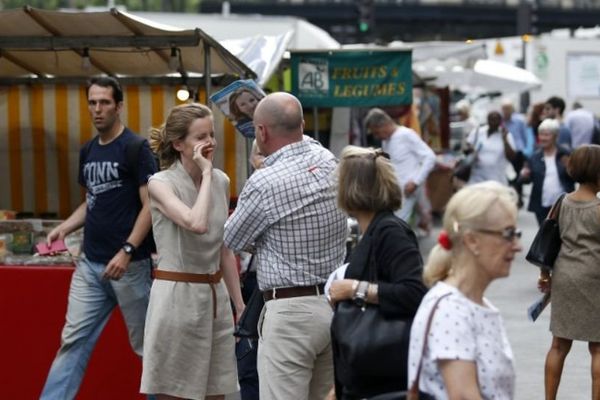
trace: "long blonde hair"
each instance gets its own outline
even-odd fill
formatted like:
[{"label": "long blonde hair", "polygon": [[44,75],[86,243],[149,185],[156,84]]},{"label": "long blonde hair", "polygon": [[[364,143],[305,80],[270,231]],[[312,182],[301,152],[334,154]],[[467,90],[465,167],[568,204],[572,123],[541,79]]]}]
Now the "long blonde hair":
[{"label": "long blonde hair", "polygon": [[199,103],[192,103],[175,106],[171,109],[167,118],[160,128],[150,128],[150,145],[152,149],[158,156],[160,163],[160,168],[163,169],[169,168],[174,162],[180,158],[180,154],[173,146],[174,141],[184,139],[188,133],[190,125],[197,119],[207,118],[212,117],[212,111],[206,106]]},{"label": "long blonde hair", "polygon": [[488,219],[489,212],[493,207],[502,206],[513,215],[517,214],[516,198],[515,191],[495,181],[487,181],[465,187],[454,194],[448,203],[443,218],[443,228],[447,233],[451,246],[450,250],[443,248],[439,243],[434,246],[430,252],[424,269],[423,278],[426,285],[431,286],[447,277],[451,267],[453,257],[462,250],[462,236],[468,229],[481,228],[485,227]]}]

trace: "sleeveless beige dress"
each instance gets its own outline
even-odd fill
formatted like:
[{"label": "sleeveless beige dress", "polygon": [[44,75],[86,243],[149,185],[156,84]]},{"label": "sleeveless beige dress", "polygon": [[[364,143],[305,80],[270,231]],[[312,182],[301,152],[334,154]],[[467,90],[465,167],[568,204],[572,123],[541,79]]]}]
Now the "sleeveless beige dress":
[{"label": "sleeveless beige dress", "polygon": [[598,199],[587,202],[572,201],[565,197],[560,209],[559,222],[562,245],[554,267],[551,289],[551,318],[550,329],[553,335],[557,337],[590,342],[600,342],[600,214],[598,210],[600,203]]},{"label": "sleeveless beige dress", "polygon": [[[143,366],[141,392],[148,394],[161,393],[188,399],[203,399],[208,395],[233,393],[238,390],[233,317],[229,297],[223,279],[215,287],[217,296],[216,319],[213,312],[213,295],[209,284],[153,280],[145,327]],[[165,216],[151,203],[152,222],[158,255],[158,268],[162,270],[204,274],[213,274],[220,269],[220,252],[223,241],[224,224],[228,214],[229,179],[222,171],[213,169],[208,233],[196,234],[177,225]],[[179,199],[190,208],[195,204],[198,192],[191,178],[179,161],[168,169],[153,175],[150,180],[159,180],[168,184]]]}]

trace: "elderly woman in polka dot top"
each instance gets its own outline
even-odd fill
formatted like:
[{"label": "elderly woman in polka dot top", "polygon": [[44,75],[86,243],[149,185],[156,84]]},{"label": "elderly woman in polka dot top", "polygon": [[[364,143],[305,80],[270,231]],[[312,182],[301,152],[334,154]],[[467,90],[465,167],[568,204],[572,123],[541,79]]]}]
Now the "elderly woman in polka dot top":
[{"label": "elderly woman in polka dot top", "polygon": [[412,325],[409,355],[409,387],[418,380],[418,389],[438,399],[512,399],[514,395],[514,385],[515,377],[512,352],[499,311],[484,296],[485,290],[494,279],[508,276],[515,254],[522,249],[519,242],[520,232],[516,226],[517,208],[515,195],[512,190],[500,184],[488,181],[463,188],[452,197],[445,212],[442,231],[437,244],[431,251],[424,273],[425,283],[433,286],[423,299]]}]

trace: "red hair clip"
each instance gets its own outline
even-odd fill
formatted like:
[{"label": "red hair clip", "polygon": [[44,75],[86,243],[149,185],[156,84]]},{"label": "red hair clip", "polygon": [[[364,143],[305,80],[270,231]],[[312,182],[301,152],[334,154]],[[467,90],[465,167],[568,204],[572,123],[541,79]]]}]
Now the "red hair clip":
[{"label": "red hair clip", "polygon": [[438,237],[438,242],[442,248],[443,247],[446,250],[451,250],[452,246],[452,244],[448,235],[446,231],[445,230],[441,230]]}]

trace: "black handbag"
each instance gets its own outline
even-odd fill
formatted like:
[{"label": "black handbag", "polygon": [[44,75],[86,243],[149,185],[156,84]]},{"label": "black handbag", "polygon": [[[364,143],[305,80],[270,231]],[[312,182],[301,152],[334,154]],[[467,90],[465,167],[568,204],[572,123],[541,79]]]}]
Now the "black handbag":
[{"label": "black handbag", "polygon": [[475,135],[475,141],[473,145],[474,150],[468,154],[464,155],[459,158],[454,166],[453,172],[453,176],[460,180],[465,182],[469,181],[471,174],[472,168],[476,161],[477,157],[477,151],[475,150],[479,136],[479,128],[478,128]]},{"label": "black handbag", "polygon": [[[378,305],[368,304],[360,308],[352,299],[338,303],[332,321],[331,330],[332,340],[335,344],[337,356],[336,368],[340,368],[341,372],[340,376],[352,377],[358,375],[362,377],[369,376],[380,378],[388,377],[406,380],[407,372],[409,340],[412,318],[403,319],[397,318],[387,318],[382,314]],[[373,256],[369,254],[369,276],[374,277],[368,280],[376,283],[377,272]],[[346,385],[351,382],[341,382]]]},{"label": "black handbag", "polygon": [[559,252],[561,245],[560,233],[558,221],[561,203],[565,195],[564,192],[557,200],[552,207],[547,217],[542,223],[538,231],[535,236],[533,241],[526,256],[526,260],[535,265],[541,268],[548,269],[552,269]]},{"label": "black handbag", "polygon": [[464,156],[458,160],[454,167],[453,176],[465,182],[469,181],[471,174],[472,168],[476,158],[476,153],[471,153],[465,156]]},{"label": "black handbag", "polygon": [[247,303],[243,313],[239,320],[233,336],[257,339],[259,337],[258,330],[258,323],[264,304],[264,300],[262,294],[257,285],[253,291],[250,298]]}]

